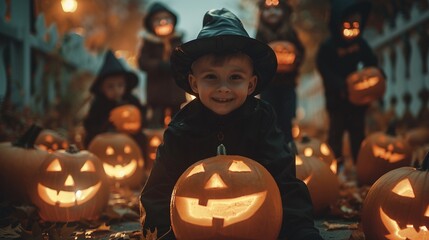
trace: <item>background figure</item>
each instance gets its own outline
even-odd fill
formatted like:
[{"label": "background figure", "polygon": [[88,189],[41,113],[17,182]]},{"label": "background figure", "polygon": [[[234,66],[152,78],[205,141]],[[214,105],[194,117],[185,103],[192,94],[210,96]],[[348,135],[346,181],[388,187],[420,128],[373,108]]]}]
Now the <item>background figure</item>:
[{"label": "background figure", "polygon": [[267,2],[264,0],[259,0],[259,23],[256,35],[256,39],[269,44],[274,49],[279,63],[277,72],[270,84],[261,94],[261,99],[265,100],[273,106],[278,116],[278,120],[279,126],[286,135],[286,141],[290,143],[293,139],[292,134],[292,121],[296,115],[297,98],[295,89],[297,84],[297,78],[299,73],[299,69],[303,61],[305,50],[294,29],[293,28],[289,19],[292,9],[286,1],[279,1],[277,5],[274,5],[274,2]]},{"label": "background figure", "polygon": [[[348,98],[346,78],[350,74],[358,70],[359,65],[364,67],[371,66],[377,66],[377,58],[368,44],[361,36],[365,26],[371,5],[369,1],[341,0],[332,0],[331,13],[329,25],[331,36],[322,43],[317,54],[316,64],[323,80],[326,102],[326,106],[329,117],[329,123],[328,142],[332,148],[337,159],[342,156],[343,140],[343,135],[347,130],[349,138],[353,160],[355,163],[361,143],[365,136],[365,116],[368,105],[357,106],[351,103]],[[342,159],[339,159],[339,167],[343,165]]]},{"label": "background figure", "polygon": [[164,119],[166,111],[170,111],[171,117],[180,109],[180,105],[186,101],[185,92],[176,86],[171,72],[169,59],[171,51],[177,46],[182,43],[183,34],[177,31],[175,27],[177,22],[177,17],[174,13],[161,3],[154,3],[149,8],[143,22],[145,30],[142,37],[142,45],[140,49],[140,53],[138,59],[138,64],[140,69],[146,72],[147,76],[147,104],[152,112],[152,116],[148,116],[148,127],[165,127]]},{"label": "background figure", "polygon": [[[108,50],[105,55],[104,63],[100,69],[96,78],[90,88],[90,91],[93,95],[93,97],[88,114],[84,120],[85,138],[84,143],[84,147],[87,148],[93,138],[98,134],[110,131],[114,131],[116,128],[110,118],[111,111],[116,107],[126,104],[130,104],[136,106],[140,111],[142,115],[142,122],[145,114],[145,107],[141,104],[139,99],[130,92],[138,85],[138,77],[134,72],[127,70],[115,56],[111,50]],[[147,140],[141,129],[142,124],[140,124],[140,129],[130,135],[137,143],[140,147],[145,160],[147,159],[146,152],[147,154]]]}]

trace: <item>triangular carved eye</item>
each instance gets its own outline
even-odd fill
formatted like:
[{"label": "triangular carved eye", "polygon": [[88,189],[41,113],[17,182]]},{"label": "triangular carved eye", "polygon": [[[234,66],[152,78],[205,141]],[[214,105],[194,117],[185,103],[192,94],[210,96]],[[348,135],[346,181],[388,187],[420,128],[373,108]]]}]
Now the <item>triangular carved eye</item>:
[{"label": "triangular carved eye", "polygon": [[115,154],[115,153],[114,149],[110,146],[109,145],[106,149],[106,155],[110,156],[114,154]]},{"label": "triangular carved eye", "polygon": [[411,184],[409,180],[407,179],[403,179],[403,180],[396,184],[392,191],[393,192],[401,196],[411,198],[415,198],[415,195]]},{"label": "triangular carved eye", "polygon": [[203,164],[198,164],[200,165],[195,166],[187,176],[188,177],[192,176],[193,175],[201,172],[205,172],[205,170]]},{"label": "triangular carved eye", "polygon": [[303,165],[303,160],[298,156],[296,156],[295,163],[297,166]]},{"label": "triangular carved eye", "polygon": [[234,160],[230,166],[228,170],[232,172],[251,172],[251,170],[248,165],[247,165],[242,161],[238,161]]},{"label": "triangular carved eye", "polygon": [[46,170],[50,172],[58,172],[62,171],[62,168],[60,163],[58,159],[54,159],[48,166]]},{"label": "triangular carved eye", "polygon": [[424,215],[425,217],[429,217],[429,204],[426,210]]},{"label": "triangular carved eye", "polygon": [[80,170],[82,172],[95,172],[95,167],[93,163],[91,162],[93,161],[87,160]]},{"label": "triangular carved eye", "polygon": [[327,144],[326,143],[322,143],[320,147],[320,150],[323,155],[327,156],[331,155],[329,154],[331,153],[329,148]]}]

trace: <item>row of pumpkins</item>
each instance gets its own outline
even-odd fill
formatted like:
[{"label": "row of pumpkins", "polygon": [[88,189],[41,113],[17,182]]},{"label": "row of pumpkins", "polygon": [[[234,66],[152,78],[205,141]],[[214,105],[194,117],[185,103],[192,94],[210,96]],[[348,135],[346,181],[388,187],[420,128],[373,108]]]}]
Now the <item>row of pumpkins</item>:
[{"label": "row of pumpkins", "polygon": [[[119,182],[130,185],[142,183],[137,180],[126,180],[126,169],[136,168],[133,173],[142,173],[144,163],[137,144],[127,144],[126,134],[114,134],[110,136],[102,136],[97,144],[91,143],[91,151],[81,151],[66,144],[57,144],[58,148],[67,148],[67,150],[44,151],[40,138],[51,143],[52,134],[43,135],[40,128],[32,126],[25,135],[13,143],[1,143],[0,169],[9,169],[1,173],[0,185],[3,193],[10,194],[11,199],[23,199],[30,198],[31,202],[38,207],[41,218],[47,221],[65,222],[97,218],[107,203],[110,182]],[[409,165],[409,154],[407,150],[407,141],[402,142],[390,132],[371,135],[363,142],[358,161],[367,165],[365,174],[372,171],[371,177],[365,176],[360,180],[365,184],[371,184],[376,181],[368,195],[362,217],[366,234],[385,234],[386,230],[390,233],[396,229],[395,234],[413,234],[418,237],[408,239],[425,239],[423,234],[428,234],[429,216],[428,159],[426,159],[420,171],[410,167],[398,168]],[[234,189],[229,191],[234,194],[247,192],[242,185],[249,182],[263,184],[252,186],[253,191],[265,188],[267,192],[248,201],[242,196],[237,198],[243,203],[251,203],[258,207],[243,215],[237,215],[238,210],[229,209],[230,205],[222,203],[212,203],[220,209],[199,211],[209,215],[198,217],[197,221],[183,215],[185,211],[179,206],[184,206],[187,189],[195,189],[194,185],[202,183],[201,179],[210,179],[218,187],[223,185],[221,167],[215,167],[213,171],[219,171],[216,179],[203,174],[195,182],[187,178],[193,175],[198,176],[205,171],[197,171],[202,165],[206,169],[210,168],[209,160],[204,160],[190,167],[178,181],[172,199],[172,208],[180,208],[173,211],[176,215],[171,217],[175,234],[184,231],[186,235],[195,233],[197,225],[207,222],[199,231],[207,231],[214,213],[218,214],[222,212],[223,224],[234,226],[238,223],[248,225],[268,226],[257,221],[272,219],[281,223],[280,210],[282,205],[269,192],[278,187],[270,183],[269,176],[249,176],[258,179],[251,181],[247,178],[236,180]],[[303,137],[297,144],[298,155],[296,156],[297,176],[307,184],[313,201],[315,215],[321,215],[339,196],[339,183],[336,174],[336,161],[329,146],[319,140]],[[265,171],[254,161],[246,162],[239,156],[215,156],[224,161],[223,165],[234,166],[237,171],[249,171],[255,167],[260,173]],[[408,211],[414,211],[412,215],[398,213],[405,202],[401,197],[412,200],[422,206],[409,206]],[[116,157],[109,157],[120,150],[124,154],[131,154],[132,158]],[[268,204],[256,202],[261,196],[273,202]],[[225,196],[205,196],[205,197],[225,200]],[[389,198],[387,210],[380,208]],[[113,142],[120,144],[120,148],[110,146]],[[244,234],[233,227],[234,234]],[[40,147],[34,149],[36,139]],[[270,222],[269,226],[277,226],[276,223]],[[238,216],[247,216],[244,221]],[[394,164],[406,160],[399,166]],[[394,222],[400,217],[405,220]],[[251,206],[241,206],[242,210]],[[217,226],[215,231],[223,231]],[[184,186],[182,190],[178,190],[179,186]],[[226,216],[229,211],[233,216]],[[389,239],[405,239],[393,237]],[[47,146],[45,150],[53,149]],[[359,164],[356,172],[359,174]],[[405,177],[402,172],[408,172]],[[378,226],[373,221],[379,221]],[[393,182],[391,174],[395,176]],[[391,199],[398,199],[397,203]],[[385,227],[380,229],[382,223]],[[374,226],[379,227],[373,231]]]}]

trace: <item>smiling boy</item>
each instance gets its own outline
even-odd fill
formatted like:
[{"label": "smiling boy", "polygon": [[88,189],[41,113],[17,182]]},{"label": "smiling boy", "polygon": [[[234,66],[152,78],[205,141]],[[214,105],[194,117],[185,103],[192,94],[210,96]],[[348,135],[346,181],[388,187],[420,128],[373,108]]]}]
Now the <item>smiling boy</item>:
[{"label": "smiling boy", "polygon": [[[215,156],[218,145],[223,144],[230,155],[240,155],[255,160],[261,164],[271,173],[279,187],[282,199],[283,213],[283,222],[279,238],[293,240],[303,239],[314,240],[322,239],[314,226],[311,200],[306,185],[295,177],[295,164],[294,157],[284,140],[284,134],[278,128],[273,108],[267,103],[254,97],[269,83],[277,68],[276,56],[271,48],[266,44],[249,37],[241,22],[233,13],[223,8],[208,11],[204,16],[202,29],[196,39],[181,45],[172,52],[171,62],[177,84],[188,93],[197,97],[179,111],[170,123],[164,134],[164,142],[158,147],[157,157],[150,176],[141,194],[141,217],[144,231],[157,229],[160,236],[170,230],[170,199],[173,188],[180,175],[196,161]],[[171,231],[165,238],[175,239]]]}]

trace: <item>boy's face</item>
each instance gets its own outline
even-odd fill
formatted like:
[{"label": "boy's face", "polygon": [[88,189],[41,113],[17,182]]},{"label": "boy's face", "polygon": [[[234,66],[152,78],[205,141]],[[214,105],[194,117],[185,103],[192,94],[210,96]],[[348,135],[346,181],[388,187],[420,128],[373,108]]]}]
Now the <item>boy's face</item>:
[{"label": "boy's face", "polygon": [[117,101],[119,102],[124,94],[126,88],[125,77],[121,75],[115,75],[111,76],[108,76],[103,82],[101,86],[101,89],[104,94],[107,98],[111,100]]},{"label": "boy's face", "polygon": [[252,94],[255,89],[257,81],[257,77],[253,72],[253,66],[249,56],[242,54],[241,54],[219,60],[212,55],[206,55],[196,60],[192,66],[192,72],[189,76],[189,82],[192,89],[197,94],[204,105],[217,114],[222,115],[228,114],[241,106],[245,101],[248,95]]}]

